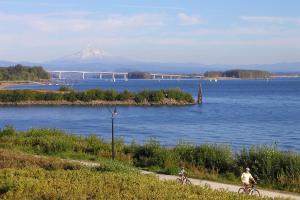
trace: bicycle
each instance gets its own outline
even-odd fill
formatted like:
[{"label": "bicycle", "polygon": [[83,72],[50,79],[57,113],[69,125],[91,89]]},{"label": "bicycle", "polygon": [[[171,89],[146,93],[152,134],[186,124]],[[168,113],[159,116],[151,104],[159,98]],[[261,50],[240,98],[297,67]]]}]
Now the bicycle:
[{"label": "bicycle", "polygon": [[185,176],[182,178],[178,178],[175,180],[179,183],[188,185],[192,185],[191,181]]},{"label": "bicycle", "polygon": [[243,187],[239,188],[238,193],[238,194],[242,194],[242,195],[246,194],[249,195],[256,196],[260,197],[261,196],[259,191],[256,187],[255,185],[257,184],[252,184],[251,187],[246,189],[246,187]]}]

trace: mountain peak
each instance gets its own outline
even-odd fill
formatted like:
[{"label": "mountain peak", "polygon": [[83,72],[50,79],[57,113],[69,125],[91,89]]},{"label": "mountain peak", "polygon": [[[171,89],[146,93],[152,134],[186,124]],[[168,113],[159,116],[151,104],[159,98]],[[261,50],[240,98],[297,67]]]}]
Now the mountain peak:
[{"label": "mountain peak", "polygon": [[68,61],[85,62],[94,62],[103,60],[112,58],[111,57],[111,55],[100,49],[94,48],[93,48],[90,46],[87,47],[77,52],[70,55],[65,56],[56,60],[57,61]]},{"label": "mountain peak", "polygon": [[110,55],[104,51],[100,49],[93,48],[89,46],[87,48],[83,49],[77,53],[73,55],[77,55],[81,60],[98,59],[103,59],[109,57],[110,57]]}]

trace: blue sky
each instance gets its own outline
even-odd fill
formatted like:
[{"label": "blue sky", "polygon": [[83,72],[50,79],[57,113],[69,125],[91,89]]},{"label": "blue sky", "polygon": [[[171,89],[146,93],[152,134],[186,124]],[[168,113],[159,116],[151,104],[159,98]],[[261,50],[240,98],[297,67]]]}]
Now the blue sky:
[{"label": "blue sky", "polygon": [[168,62],[197,62],[207,64],[243,64],[289,62],[300,61],[300,0],[192,0],[188,1],[166,0],[137,1],[113,0],[108,1],[94,0],[81,0],[73,1],[53,0],[49,1],[37,0],[0,0],[0,60],[27,61],[46,61],[70,54],[90,45],[103,50],[111,55],[140,60]]}]

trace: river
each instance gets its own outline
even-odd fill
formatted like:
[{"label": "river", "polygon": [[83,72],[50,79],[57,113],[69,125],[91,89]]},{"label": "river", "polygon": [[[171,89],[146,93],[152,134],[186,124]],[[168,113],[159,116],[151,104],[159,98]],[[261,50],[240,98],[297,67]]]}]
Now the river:
[{"label": "river", "polygon": [[[165,106],[151,107],[117,107],[118,114],[115,122],[116,128],[115,135],[122,138],[128,143],[133,141],[142,143],[153,137],[165,146],[174,146],[179,142],[188,142],[193,144],[212,143],[230,144],[234,149],[260,144],[265,144],[269,145],[276,144],[280,149],[300,152],[300,79],[279,79],[275,80],[253,80],[207,81],[201,81],[203,88],[203,105],[169,107]],[[0,126],[11,125],[20,131],[36,127],[63,129],[69,133],[82,135],[95,134],[108,140],[111,138],[111,122],[110,107],[81,107],[63,106],[57,107],[42,106],[38,107],[0,107]],[[115,82],[91,79],[73,82],[73,87],[77,90],[83,90],[93,88],[111,88],[121,91],[125,89],[133,91],[139,91],[145,89],[178,88],[191,93],[196,97],[199,80],[133,80],[125,81],[119,80]],[[12,88],[59,89],[57,85],[46,86],[36,85],[20,85]]]}]

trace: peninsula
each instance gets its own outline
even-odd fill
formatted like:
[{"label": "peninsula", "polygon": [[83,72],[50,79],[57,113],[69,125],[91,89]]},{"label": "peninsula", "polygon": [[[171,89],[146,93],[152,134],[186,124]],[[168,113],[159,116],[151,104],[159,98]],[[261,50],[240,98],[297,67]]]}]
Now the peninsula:
[{"label": "peninsula", "polygon": [[140,106],[163,105],[194,105],[195,101],[191,94],[185,92],[179,89],[153,90],[145,90],[136,93],[125,90],[122,92],[118,92],[114,90],[109,90],[93,89],[85,91],[75,91],[63,85],[58,91],[40,90],[0,90],[0,105],[80,105],[93,106],[116,105]]},{"label": "peninsula", "polygon": [[4,89],[9,86],[21,84],[25,84],[42,83],[48,82],[50,79],[50,75],[43,67],[39,66],[30,67],[28,66],[24,66],[20,64],[17,65],[8,67],[0,67],[0,89]]}]

